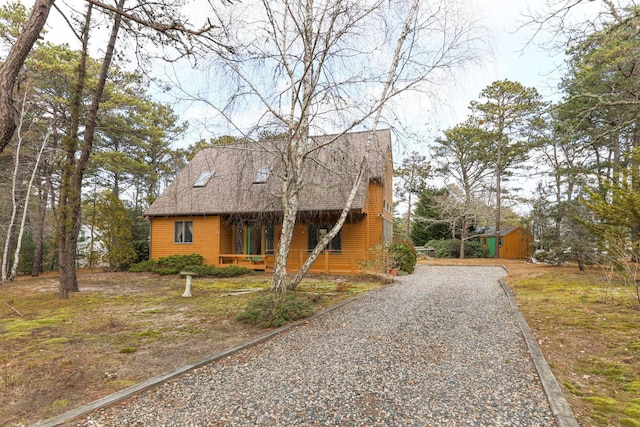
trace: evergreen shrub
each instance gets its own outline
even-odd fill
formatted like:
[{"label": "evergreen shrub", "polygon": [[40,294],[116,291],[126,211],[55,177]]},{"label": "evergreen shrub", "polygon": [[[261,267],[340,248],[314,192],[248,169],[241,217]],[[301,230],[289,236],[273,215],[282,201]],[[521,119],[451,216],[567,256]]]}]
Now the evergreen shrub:
[{"label": "evergreen shrub", "polygon": [[389,250],[390,266],[393,269],[407,273],[411,273],[415,270],[415,266],[417,261],[417,257],[415,249],[411,243],[404,241],[397,241],[390,244],[388,250]]},{"label": "evergreen shrub", "polygon": [[157,260],[149,260],[134,264],[129,269],[130,272],[151,272],[162,275],[169,275],[178,274],[182,271],[188,271],[193,272],[200,276],[207,277],[232,277],[245,274],[253,273],[253,270],[238,266],[232,266],[221,268],[211,265],[207,265],[203,264],[203,257],[198,254],[192,254],[190,255],[173,255],[160,258]]},{"label": "evergreen shrub", "polygon": [[248,302],[243,311],[238,314],[236,319],[245,323],[256,325],[265,328],[282,326],[289,322],[301,319],[309,316],[313,314],[313,308],[311,304],[308,300],[304,300],[291,293],[280,293],[270,292],[259,296]]}]

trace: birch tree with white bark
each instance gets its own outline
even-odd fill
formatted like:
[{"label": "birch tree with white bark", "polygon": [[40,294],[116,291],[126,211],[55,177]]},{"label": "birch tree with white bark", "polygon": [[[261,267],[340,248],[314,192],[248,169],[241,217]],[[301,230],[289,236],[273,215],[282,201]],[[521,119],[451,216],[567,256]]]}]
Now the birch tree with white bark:
[{"label": "birch tree with white bark", "polygon": [[[30,93],[29,87],[24,93],[20,108],[18,125],[15,136],[16,141],[13,156],[13,167],[11,175],[11,212],[2,254],[2,262],[0,279],[1,283],[14,280],[17,276],[17,269],[19,264],[21,245],[24,232],[33,182],[38,172],[42,154],[48,142],[51,130],[47,130],[39,139],[40,147],[36,153],[29,180],[25,188],[23,188],[24,172],[29,165],[23,158],[22,150],[25,146],[25,139],[34,139],[38,133],[38,125],[33,117],[29,118],[27,97]],[[13,236],[17,228],[17,236]],[[18,215],[20,215],[20,220],[18,225]],[[22,210],[21,216],[19,210]]]},{"label": "birch tree with white bark", "polygon": [[[212,67],[216,74],[216,91],[227,90],[227,103],[220,105],[209,99],[210,103],[239,130],[247,128],[238,119],[244,113],[254,116],[252,130],[276,129],[287,137],[283,149],[277,154],[285,166],[281,194],[283,221],[271,286],[272,291],[282,292],[294,289],[317,257],[341,228],[346,218],[367,164],[367,149],[360,160],[358,173],[354,175],[353,187],[336,224],[319,242],[297,274],[289,282],[286,269],[306,167],[317,146],[305,144],[311,135],[343,134],[356,130],[370,130],[369,141],[373,141],[377,129],[389,126],[385,119],[394,107],[399,108],[401,102],[408,103],[409,93],[426,94],[464,65],[479,58],[486,49],[484,34],[465,4],[452,1],[386,0],[361,1],[351,0],[264,0],[243,2],[219,11],[217,25],[222,29],[224,49],[216,49]],[[321,146],[326,150],[335,140]]]},{"label": "birch tree with white bark", "polygon": [[9,280],[15,280],[20,260],[20,253],[22,245],[22,241],[24,234],[30,199],[34,181],[38,173],[43,153],[48,144],[49,139],[52,133],[52,129],[49,127],[43,135],[40,147],[36,155],[35,163],[31,172],[31,175],[27,186],[22,215],[19,228],[13,262],[10,273]]}]

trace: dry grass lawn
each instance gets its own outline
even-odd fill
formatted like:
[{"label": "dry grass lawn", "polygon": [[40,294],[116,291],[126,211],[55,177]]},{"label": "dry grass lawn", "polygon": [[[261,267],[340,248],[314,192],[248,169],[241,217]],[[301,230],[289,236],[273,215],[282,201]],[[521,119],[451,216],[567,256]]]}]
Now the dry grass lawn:
[{"label": "dry grass lawn", "polygon": [[[0,426],[30,425],[62,413],[134,384],[211,355],[266,332],[236,321],[235,317],[249,299],[268,287],[269,276],[258,274],[228,279],[193,278],[191,298],[181,298],[186,281],[176,276],[160,276],[148,273],[111,273],[79,271],[80,292],[72,294],[68,300],[59,299],[57,291],[57,276],[52,274],[37,278],[19,277],[17,281],[0,286]],[[298,291],[311,295],[322,295],[314,305],[317,311],[382,284],[355,278],[338,282],[329,276],[304,279]]]}]

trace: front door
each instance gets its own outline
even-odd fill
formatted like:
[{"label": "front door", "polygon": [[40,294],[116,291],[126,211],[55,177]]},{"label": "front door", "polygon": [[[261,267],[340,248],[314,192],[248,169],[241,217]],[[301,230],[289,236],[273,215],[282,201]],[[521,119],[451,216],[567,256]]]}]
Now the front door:
[{"label": "front door", "polygon": [[254,222],[247,222],[244,227],[245,233],[245,253],[249,255],[258,255],[262,254],[262,225]]}]

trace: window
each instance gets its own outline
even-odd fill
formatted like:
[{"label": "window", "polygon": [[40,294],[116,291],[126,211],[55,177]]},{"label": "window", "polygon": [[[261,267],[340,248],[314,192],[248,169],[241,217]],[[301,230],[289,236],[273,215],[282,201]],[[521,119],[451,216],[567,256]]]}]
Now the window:
[{"label": "window", "polygon": [[384,242],[391,241],[393,238],[393,223],[385,218],[383,218],[383,240]]},{"label": "window", "polygon": [[255,183],[265,183],[267,180],[269,176],[270,172],[270,167],[264,167],[260,168],[255,177],[254,182]]},{"label": "window", "polygon": [[204,171],[193,185],[193,187],[205,187],[206,185],[216,172],[212,171]]},{"label": "window", "polygon": [[264,228],[265,238],[265,253],[268,254],[274,254],[275,242],[274,229],[274,225],[272,224],[265,224]]},{"label": "window", "polygon": [[[327,235],[332,227],[328,225],[324,225],[308,224],[308,250],[312,251],[321,239],[326,235]],[[329,251],[334,252],[341,253],[341,229],[336,236],[332,239],[326,247]]]},{"label": "window", "polygon": [[176,221],[174,224],[174,243],[193,243],[193,221]]}]

